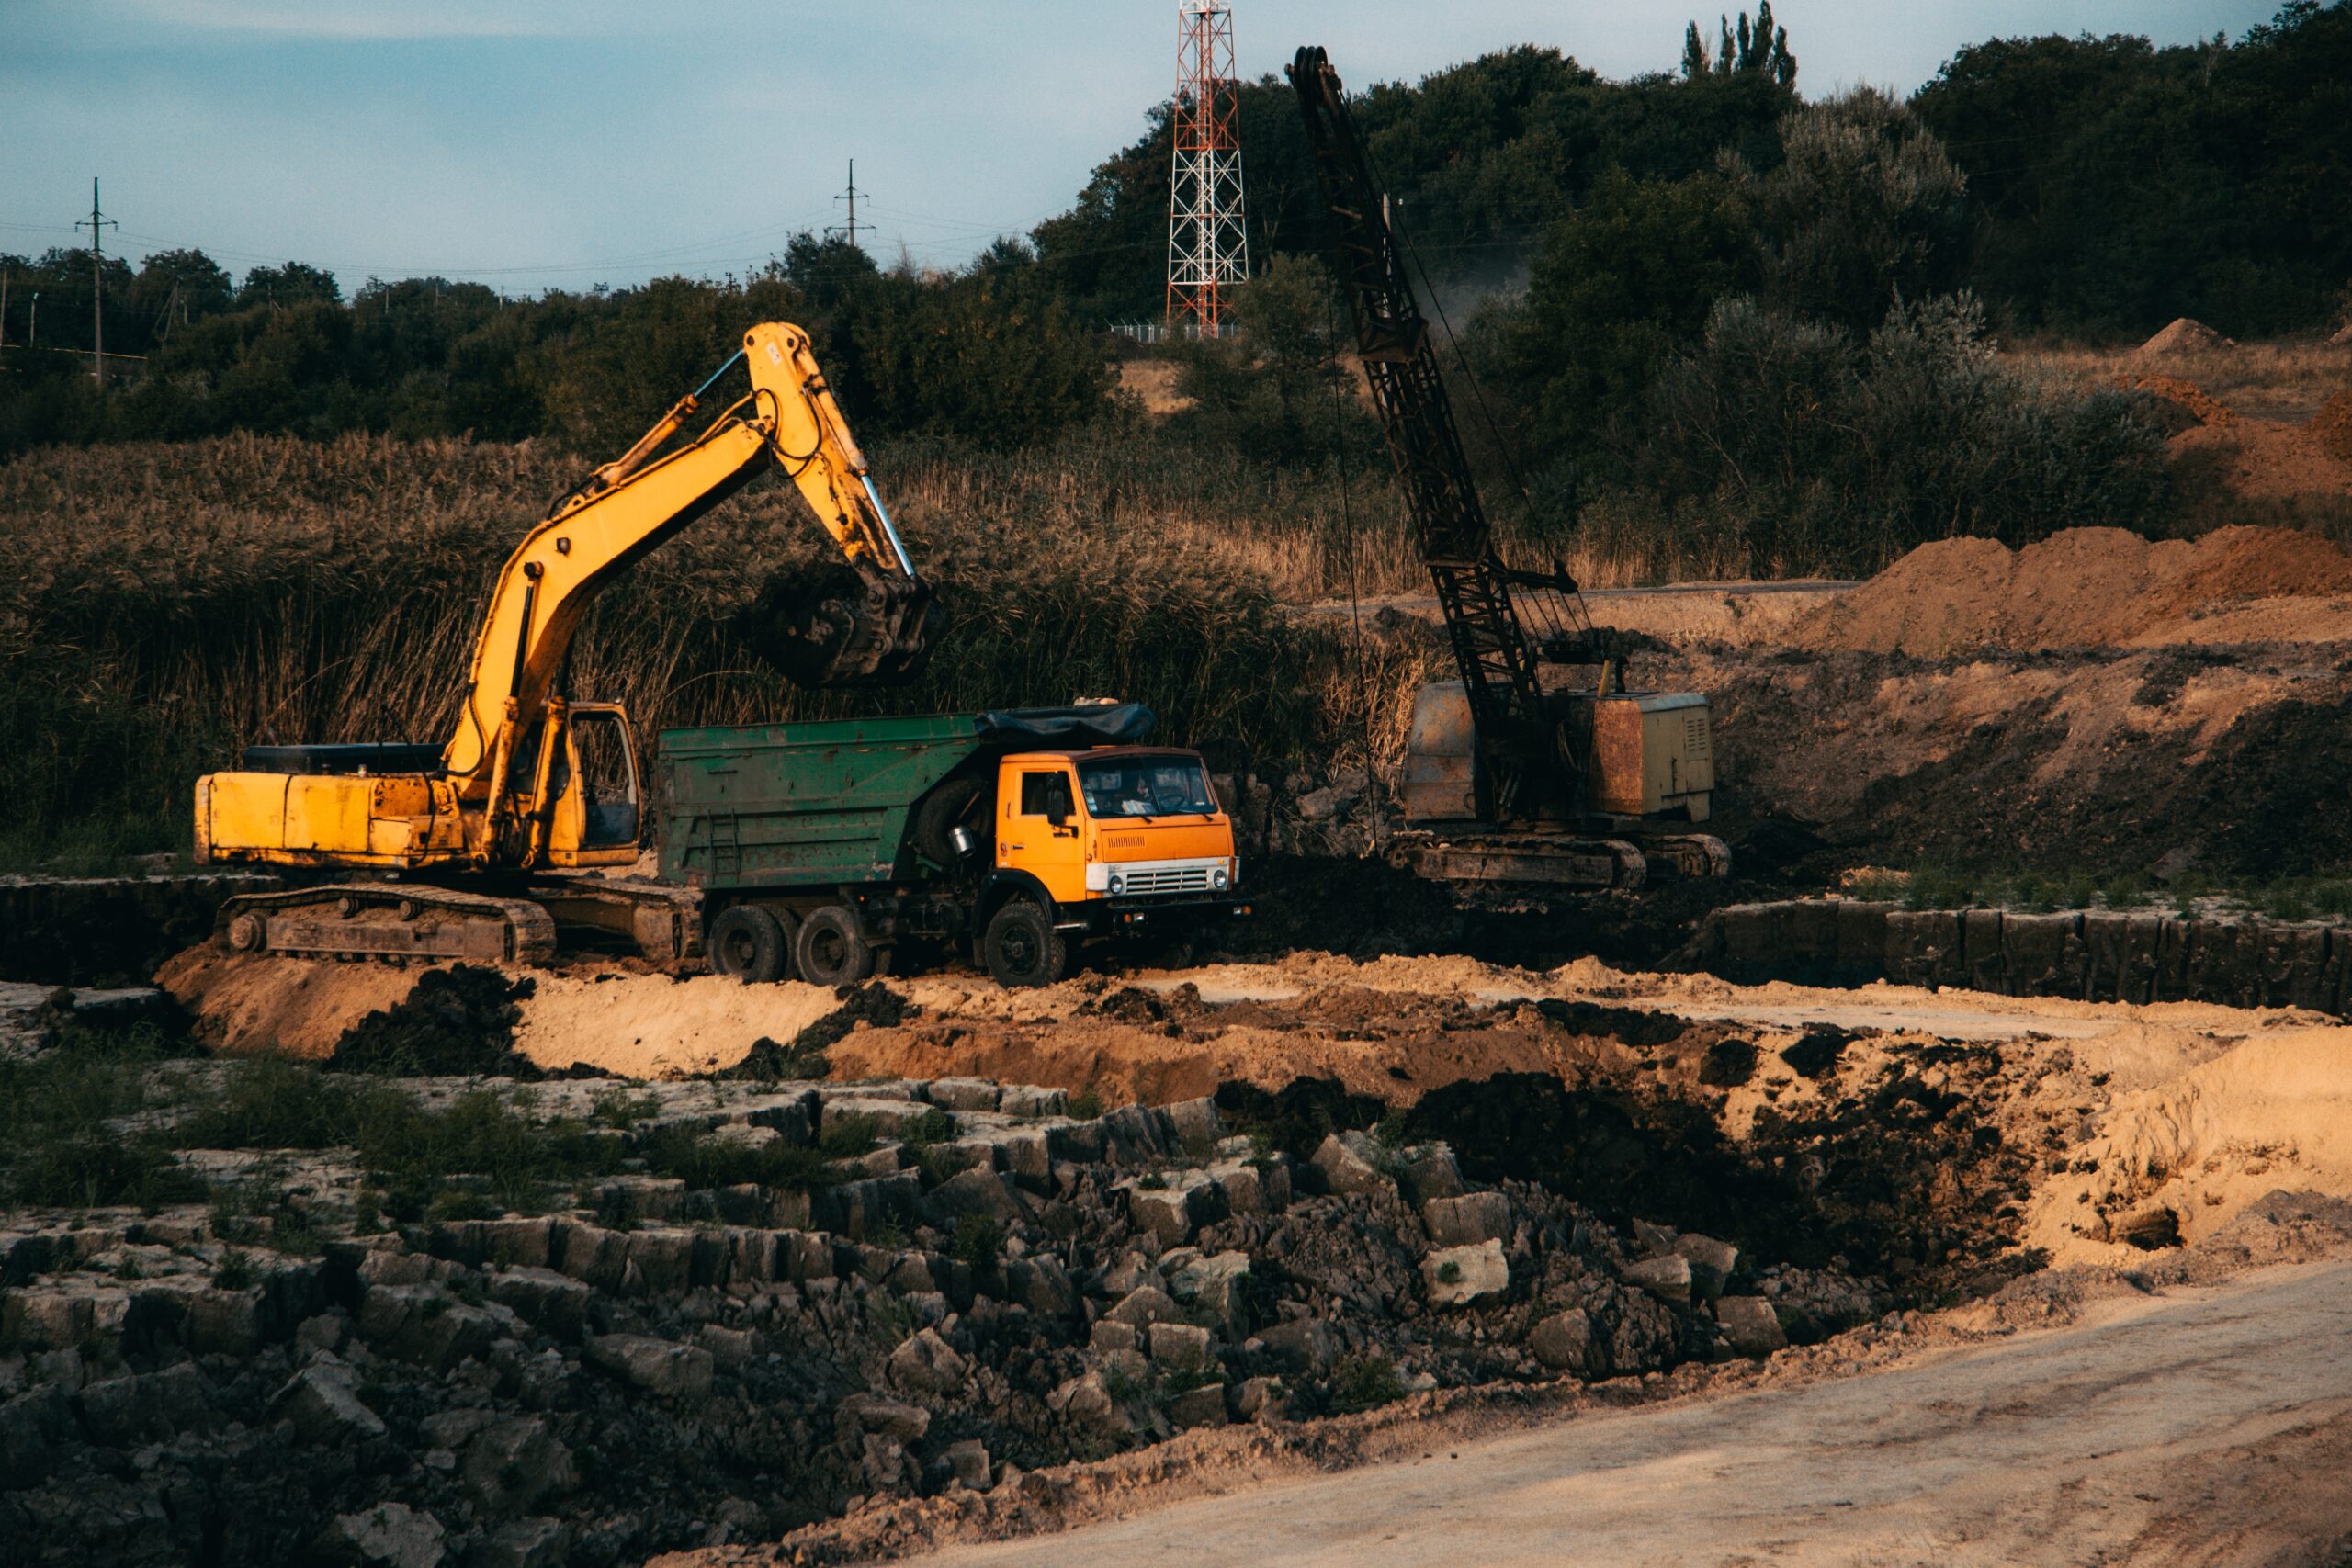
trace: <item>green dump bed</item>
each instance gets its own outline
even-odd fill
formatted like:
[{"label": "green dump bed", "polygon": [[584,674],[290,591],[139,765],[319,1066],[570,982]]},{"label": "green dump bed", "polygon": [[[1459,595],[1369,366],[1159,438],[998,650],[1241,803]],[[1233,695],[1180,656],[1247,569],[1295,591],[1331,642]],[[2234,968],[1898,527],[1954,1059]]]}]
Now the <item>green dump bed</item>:
[{"label": "green dump bed", "polygon": [[907,840],[910,814],[921,796],[967,759],[997,743],[984,737],[984,715],[965,714],[667,730],[660,736],[659,755],[667,775],[667,801],[661,831],[661,874],[665,881],[717,888],[872,882],[912,876],[917,869]]}]

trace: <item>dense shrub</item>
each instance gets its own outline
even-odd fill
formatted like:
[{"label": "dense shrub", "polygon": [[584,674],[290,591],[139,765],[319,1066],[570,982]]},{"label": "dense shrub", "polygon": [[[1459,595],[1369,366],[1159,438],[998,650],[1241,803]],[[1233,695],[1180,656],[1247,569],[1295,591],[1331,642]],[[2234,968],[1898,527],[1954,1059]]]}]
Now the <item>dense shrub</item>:
[{"label": "dense shrub", "polygon": [[[1766,571],[1867,573],[1928,539],[1976,534],[2019,545],[2064,527],[2160,518],[2165,496],[2160,438],[2132,395],[2046,384],[1998,359],[1984,333],[1982,308],[1967,296],[1946,296],[1898,308],[1865,338],[1840,327],[1798,320],[1742,297],[1717,306],[1700,345],[1670,365],[1655,383],[1639,441],[1628,435],[1629,462],[1652,524],[1683,535],[1684,548],[1730,565]],[[1596,520],[1624,527],[1645,508],[1623,495]]]}]

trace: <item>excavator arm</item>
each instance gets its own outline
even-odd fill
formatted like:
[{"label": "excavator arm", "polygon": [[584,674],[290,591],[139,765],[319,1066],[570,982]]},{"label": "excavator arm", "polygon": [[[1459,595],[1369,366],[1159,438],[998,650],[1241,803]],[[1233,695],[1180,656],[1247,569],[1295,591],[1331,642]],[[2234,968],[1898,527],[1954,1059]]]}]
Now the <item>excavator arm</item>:
[{"label": "excavator arm", "polygon": [[927,654],[934,605],[872,483],[864,457],[797,326],[764,322],[747,331],[739,356],[749,369],[752,390],[684,446],[658,457],[700,410],[703,397],[735,360],[667,412],[627,454],[597,469],[526,536],[502,569],[476,639],[460,713],[443,753],[444,769],[467,798],[483,799],[505,794],[507,755],[543,720],[582,618],[606,582],[772,466],[785,470],[834,542],[852,586],[793,607],[795,622],[781,637],[788,673],[810,686],[910,674]]}]

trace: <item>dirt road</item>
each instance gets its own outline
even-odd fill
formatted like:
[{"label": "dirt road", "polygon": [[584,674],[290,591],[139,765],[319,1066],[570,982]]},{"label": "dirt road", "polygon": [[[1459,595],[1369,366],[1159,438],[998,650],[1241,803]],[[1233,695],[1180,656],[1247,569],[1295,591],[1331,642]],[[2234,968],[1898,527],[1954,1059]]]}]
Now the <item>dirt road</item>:
[{"label": "dirt road", "polygon": [[1418,1567],[1428,1562],[1661,1564],[2335,1563],[2352,1522],[2352,1360],[2335,1352],[2352,1331],[2352,1263],[2268,1268],[2221,1286],[2099,1302],[2071,1325],[1967,1348],[1927,1350],[1894,1370],[1804,1386],[1577,1419],[1396,1464],[1182,1505],[1056,1536],[948,1551],[922,1561],[940,1568],[1002,1562],[1077,1568],[1104,1562]]}]

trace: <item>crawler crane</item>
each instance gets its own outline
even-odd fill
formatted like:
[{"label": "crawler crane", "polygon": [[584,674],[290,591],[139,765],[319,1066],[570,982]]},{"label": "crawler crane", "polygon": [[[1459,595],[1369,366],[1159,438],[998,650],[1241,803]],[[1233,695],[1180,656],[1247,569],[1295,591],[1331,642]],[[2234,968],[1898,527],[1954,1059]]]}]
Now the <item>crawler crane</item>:
[{"label": "crawler crane", "polygon": [[1708,704],[1700,694],[1627,691],[1622,640],[1591,624],[1566,567],[1532,572],[1502,562],[1472,478],[1425,321],[1414,298],[1386,198],[1352,123],[1340,79],[1319,48],[1306,47],[1290,67],[1333,231],[1336,265],[1385,442],[1410,507],[1413,538],[1433,583],[1460,678],[1422,687],[1413,712],[1402,801],[1406,828],[1388,846],[1394,862],[1438,881],[1503,887],[1635,887],[1655,875],[1728,876],[1731,853],[1721,839],[1691,829],[1709,818],[1713,773]]}]

